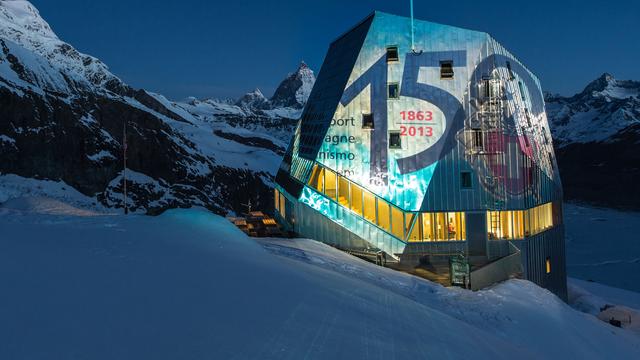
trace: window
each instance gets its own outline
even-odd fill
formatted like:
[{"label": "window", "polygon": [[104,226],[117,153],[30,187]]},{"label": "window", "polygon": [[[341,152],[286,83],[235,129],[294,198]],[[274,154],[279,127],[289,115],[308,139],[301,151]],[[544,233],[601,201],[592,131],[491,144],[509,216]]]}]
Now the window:
[{"label": "window", "polygon": [[276,211],[279,211],[279,197],[280,193],[279,192],[277,189],[274,189],[274,206]]},{"label": "window", "polygon": [[513,229],[514,227],[513,235],[514,239],[523,239],[524,237],[524,211],[520,210],[513,212]]},{"label": "window", "polygon": [[397,83],[389,83],[387,84],[388,94],[388,99],[398,99],[399,97],[399,84]]},{"label": "window", "polygon": [[488,211],[487,216],[487,224],[488,238],[492,240],[497,240],[522,239],[529,236],[535,235],[552,227],[557,223],[557,219],[554,223],[553,203],[548,203],[526,210],[500,211]]},{"label": "window", "polygon": [[[423,236],[422,235],[422,217],[420,213],[415,214],[411,213],[412,214],[406,214],[407,219],[406,221],[407,231],[411,231],[406,239],[410,242],[415,242],[422,241]],[[416,219],[414,226],[413,224],[413,229],[410,229],[411,223],[408,219]]]},{"label": "window", "polygon": [[394,236],[400,239],[404,239],[404,212],[394,206],[391,207],[392,228],[392,232]]},{"label": "window", "polygon": [[351,182],[350,187],[350,191],[351,197],[350,206],[351,210],[361,216],[363,215],[363,198],[362,189],[357,185]]},{"label": "window", "polygon": [[483,149],[483,134],[481,130],[472,130],[472,146],[477,149]]},{"label": "window", "polygon": [[417,217],[417,215],[418,214],[409,212],[404,214],[404,224],[405,222],[404,234],[408,234],[411,229],[410,228],[413,222],[415,217]]},{"label": "window", "polygon": [[331,170],[327,169],[324,170],[325,174],[325,178],[324,191],[325,195],[333,200],[337,200],[337,177],[336,173]]},{"label": "window", "polygon": [[513,219],[514,211],[489,211],[487,217],[488,238],[494,240],[498,240],[513,239],[514,237]]},{"label": "window", "polygon": [[324,169],[317,165],[315,165],[313,169],[312,174],[309,181],[309,186],[313,187],[315,189],[319,192],[324,192]]},{"label": "window", "polygon": [[286,200],[283,194],[281,193],[280,192],[280,197],[279,206],[280,214],[282,218],[286,218]]},{"label": "window", "polygon": [[401,149],[401,141],[400,132],[398,131],[390,131],[389,134],[389,149]]},{"label": "window", "polygon": [[345,178],[341,176],[339,176],[338,185],[338,203],[345,207],[349,207],[349,181]]},{"label": "window", "polygon": [[510,61],[506,61],[506,65],[508,72],[510,81],[511,79],[512,81],[515,77],[511,67]]},{"label": "window", "polygon": [[388,203],[381,199],[377,199],[378,216],[377,217],[378,226],[384,229],[389,232],[391,231],[390,220],[390,207]]},{"label": "window", "polygon": [[389,46],[388,48],[387,46],[386,59],[387,63],[393,62],[397,62],[399,60],[398,51],[398,47],[396,46]]},{"label": "window", "polygon": [[550,259],[551,258],[547,257],[545,262],[546,268],[546,274],[550,274],[551,272],[551,264]]},{"label": "window", "polygon": [[528,108],[525,108],[525,116],[527,123],[528,127],[532,127],[531,119],[530,114]]},{"label": "window", "polygon": [[465,214],[461,212],[450,212],[446,215],[447,219],[447,223],[446,234],[447,232],[446,240],[453,241],[453,240],[457,241],[466,240],[466,233]]},{"label": "window", "polygon": [[445,213],[436,213],[435,216],[435,235],[436,235],[435,239],[438,241],[443,241],[448,240],[447,231],[447,219],[445,215]]},{"label": "window", "polygon": [[374,123],[373,114],[362,114],[362,129],[374,130]]},{"label": "window", "polygon": [[464,172],[461,172],[461,187],[464,189],[468,189],[472,188],[472,183],[471,172],[466,171],[462,171]]},{"label": "window", "polygon": [[363,190],[363,197],[364,215],[365,219],[375,224],[376,218],[376,199],[374,195],[369,191]]},{"label": "window", "polygon": [[422,221],[422,228],[423,234],[422,239],[425,241],[434,241],[435,239],[433,229],[434,218],[434,214],[430,213],[423,213],[422,215],[421,213]]},{"label": "window", "polygon": [[483,92],[484,98],[489,98],[491,95],[491,86],[490,81],[487,77],[487,79],[483,79],[482,84],[483,82]]},{"label": "window", "polygon": [[521,81],[518,81],[518,83],[520,94],[522,98],[523,101],[525,101],[525,99],[526,99],[523,85]]},{"label": "window", "polygon": [[440,64],[440,73],[441,79],[453,79],[454,75],[453,66],[453,61],[441,61]]}]

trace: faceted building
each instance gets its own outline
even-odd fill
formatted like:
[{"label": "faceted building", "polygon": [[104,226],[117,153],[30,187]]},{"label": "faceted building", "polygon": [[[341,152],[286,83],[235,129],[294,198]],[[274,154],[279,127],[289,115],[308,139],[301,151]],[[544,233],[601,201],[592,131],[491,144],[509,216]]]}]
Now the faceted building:
[{"label": "faceted building", "polygon": [[540,84],[535,75],[487,33],[375,12],[337,39],[331,44],[308,101],[276,177],[275,196],[276,218],[285,227],[301,236],[315,239],[360,256],[372,257],[388,266],[423,275],[446,284],[455,284],[476,289],[513,276],[528,279],[566,299],[566,282],[561,183],[555,158]]}]

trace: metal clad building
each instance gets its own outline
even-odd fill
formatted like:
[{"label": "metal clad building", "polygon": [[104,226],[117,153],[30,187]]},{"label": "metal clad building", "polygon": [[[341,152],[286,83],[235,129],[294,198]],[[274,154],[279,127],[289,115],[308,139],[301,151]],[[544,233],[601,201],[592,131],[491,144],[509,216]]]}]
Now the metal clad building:
[{"label": "metal clad building", "polygon": [[[566,277],[561,203],[562,190],[539,81],[523,64],[486,33],[423,21],[412,22],[409,18],[375,12],[331,44],[293,138],[276,177],[275,200],[279,221],[301,235],[325,242],[346,250],[383,253],[385,259],[407,269],[423,268],[435,273],[444,268],[448,269],[452,258],[463,258],[470,266],[471,286],[489,282],[491,276],[520,274],[566,299]],[[520,270],[512,270],[516,253]]]}]

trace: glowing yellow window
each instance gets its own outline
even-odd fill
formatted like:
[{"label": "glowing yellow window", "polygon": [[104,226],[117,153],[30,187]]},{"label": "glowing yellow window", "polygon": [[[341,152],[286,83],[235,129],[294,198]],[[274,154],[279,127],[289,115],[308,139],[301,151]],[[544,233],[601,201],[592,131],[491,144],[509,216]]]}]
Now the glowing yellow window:
[{"label": "glowing yellow window", "polygon": [[435,239],[433,228],[434,222],[434,214],[430,213],[423,213],[422,215],[421,213],[422,225],[422,239],[425,241],[434,241]]},{"label": "glowing yellow window", "polygon": [[325,169],[325,179],[324,192],[326,196],[334,200],[338,199],[337,198],[337,177],[336,173],[331,170],[327,169]]},{"label": "glowing yellow window", "polygon": [[349,207],[349,181],[345,178],[341,176],[339,176],[338,185],[338,202],[342,205],[346,207]]},{"label": "glowing yellow window", "polygon": [[413,227],[413,229],[411,229],[411,227],[418,214],[414,213],[406,213],[404,214],[405,218],[405,234],[408,234],[408,241],[417,241],[421,238],[420,236],[419,227],[420,223],[416,221],[416,223]]},{"label": "glowing yellow window", "polygon": [[286,218],[286,200],[283,194],[281,192],[280,194],[280,203],[279,208],[282,218]]},{"label": "glowing yellow window", "polygon": [[400,239],[404,239],[404,213],[399,209],[393,206],[391,208],[392,227],[392,231],[393,235]]},{"label": "glowing yellow window", "polygon": [[390,232],[391,229],[390,224],[390,205],[383,200],[379,199],[377,201],[378,217],[377,215],[378,226]]},{"label": "glowing yellow window", "polygon": [[550,258],[546,258],[546,273],[549,274],[551,273],[551,265]]},{"label": "glowing yellow window", "polygon": [[520,211],[514,211],[513,220],[514,231],[513,235],[514,239],[520,239],[524,238],[524,211],[518,210]]},{"label": "glowing yellow window", "polygon": [[323,192],[324,190],[324,169],[320,167],[316,164],[313,169],[312,174],[309,181],[309,186],[313,187],[315,189],[319,192]]},{"label": "glowing yellow window", "polygon": [[412,230],[408,237],[408,241],[413,242],[417,242],[424,241],[423,233],[422,228],[422,214],[415,214],[416,220]]},{"label": "glowing yellow window", "polygon": [[350,201],[351,209],[351,210],[360,215],[361,217],[363,214],[363,209],[362,190],[360,187],[353,183],[350,184],[351,203]]},{"label": "glowing yellow window", "polygon": [[276,210],[279,210],[279,191],[276,189],[274,189],[274,205]]},{"label": "glowing yellow window", "polygon": [[464,213],[460,212],[451,212],[447,214],[447,226],[446,231],[448,240],[463,240],[466,238],[465,234]]},{"label": "glowing yellow window", "polygon": [[435,229],[436,235],[436,240],[439,241],[444,241],[448,240],[446,233],[447,225],[447,223],[445,213],[435,213],[436,223]]},{"label": "glowing yellow window", "polygon": [[364,215],[365,219],[373,223],[375,223],[376,219],[376,215],[375,196],[371,193],[369,191],[363,190]]}]

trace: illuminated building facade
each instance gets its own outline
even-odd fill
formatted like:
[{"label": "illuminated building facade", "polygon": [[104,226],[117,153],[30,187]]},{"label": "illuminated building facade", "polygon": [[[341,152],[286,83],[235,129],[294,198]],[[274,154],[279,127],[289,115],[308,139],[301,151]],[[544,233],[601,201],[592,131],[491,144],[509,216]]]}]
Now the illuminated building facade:
[{"label": "illuminated building facade", "polygon": [[300,235],[328,243],[347,251],[380,254],[387,264],[412,271],[420,268],[432,274],[444,273],[453,282],[452,258],[461,259],[470,266],[464,281],[474,289],[489,284],[491,279],[518,275],[547,288],[566,299],[566,276],[561,203],[562,191],[539,81],[530,71],[488,34],[424,21],[375,12],[331,44],[297,128],[276,177],[275,203],[278,221]]}]

